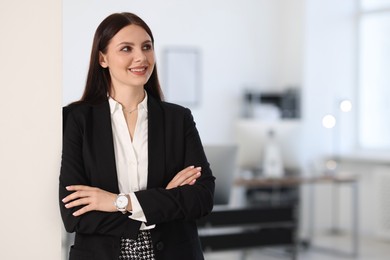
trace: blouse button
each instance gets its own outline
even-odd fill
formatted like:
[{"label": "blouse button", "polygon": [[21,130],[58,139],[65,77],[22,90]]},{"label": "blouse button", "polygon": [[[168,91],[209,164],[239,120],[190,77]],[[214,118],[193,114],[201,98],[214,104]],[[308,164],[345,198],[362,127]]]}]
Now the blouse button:
[{"label": "blouse button", "polygon": [[164,243],[162,242],[158,242],[156,245],[156,249],[160,251],[163,250],[164,246]]}]

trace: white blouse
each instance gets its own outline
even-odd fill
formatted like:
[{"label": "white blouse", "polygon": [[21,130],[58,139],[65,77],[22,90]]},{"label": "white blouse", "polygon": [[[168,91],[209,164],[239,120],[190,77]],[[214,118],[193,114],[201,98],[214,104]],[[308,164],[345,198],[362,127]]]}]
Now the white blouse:
[{"label": "white blouse", "polygon": [[145,225],[146,219],[143,210],[136,197],[134,192],[141,190],[145,190],[147,187],[148,173],[148,120],[147,99],[147,95],[145,91],[145,98],[138,106],[138,115],[134,133],[133,136],[133,140],[131,140],[125,117],[123,113],[123,109],[122,105],[109,96],[109,102],[111,115],[111,119],[116,166],[120,193],[129,194],[132,206],[132,214],[128,218],[143,222],[140,229],[152,229],[156,225],[147,226]]}]

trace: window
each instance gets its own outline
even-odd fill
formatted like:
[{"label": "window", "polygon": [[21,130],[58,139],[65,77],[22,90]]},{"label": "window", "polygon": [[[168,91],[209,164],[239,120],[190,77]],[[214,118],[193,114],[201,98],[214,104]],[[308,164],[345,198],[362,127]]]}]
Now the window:
[{"label": "window", "polygon": [[360,105],[359,114],[359,145],[364,149],[390,149],[390,0],[361,0],[361,4],[362,10],[359,19],[359,101]]},{"label": "window", "polygon": [[390,6],[390,0],[361,0],[361,4],[363,12],[364,11],[377,10],[385,8],[389,8]]}]

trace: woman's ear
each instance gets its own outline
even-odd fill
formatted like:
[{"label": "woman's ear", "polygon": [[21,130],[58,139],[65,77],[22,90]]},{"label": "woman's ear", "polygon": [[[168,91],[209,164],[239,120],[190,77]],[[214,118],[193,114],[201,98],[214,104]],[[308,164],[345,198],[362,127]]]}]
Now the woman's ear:
[{"label": "woman's ear", "polygon": [[99,62],[101,66],[101,67],[106,68],[108,67],[108,65],[106,61],[106,56],[101,52],[99,52]]}]

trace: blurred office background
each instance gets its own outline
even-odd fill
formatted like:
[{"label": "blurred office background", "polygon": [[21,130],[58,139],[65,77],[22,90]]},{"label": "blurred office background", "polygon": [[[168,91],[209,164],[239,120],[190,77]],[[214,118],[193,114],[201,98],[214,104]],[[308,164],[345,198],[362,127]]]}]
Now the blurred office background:
[{"label": "blurred office background", "polygon": [[[148,23],[154,33],[157,62],[163,89],[167,100],[189,107],[193,112],[203,143],[210,153],[222,155],[230,147],[236,147],[230,170],[214,171],[218,181],[232,180],[219,188],[228,188],[228,203],[238,205],[246,203],[248,199],[245,187],[234,186],[234,179],[264,177],[261,172],[271,131],[279,152],[278,157],[283,168],[298,169],[303,181],[298,185],[299,199],[299,239],[312,239],[299,250],[299,259],[344,259],[344,256],[316,250],[315,243],[336,249],[349,250],[351,238],[359,234],[358,254],[345,258],[384,259],[389,255],[390,231],[390,134],[389,107],[388,102],[390,77],[387,71],[390,65],[390,0],[215,0],[181,1],[177,0],[161,1],[153,0],[141,1],[63,0],[63,105],[79,98],[83,89],[93,34],[99,22],[110,13],[128,11],[138,14]],[[304,179],[323,175],[353,177],[352,181],[344,185],[322,183],[306,185]],[[288,255],[265,251],[261,248],[250,248],[247,259],[288,259]],[[238,249],[218,252],[208,252],[205,259],[239,259],[243,252]],[[357,183],[359,194],[351,195],[351,185]],[[222,169],[215,158],[215,169]],[[337,232],[327,232],[337,225]],[[209,147],[220,147],[220,153]],[[355,205],[357,210],[350,210]]]}]

